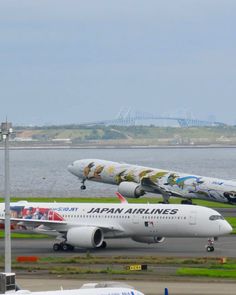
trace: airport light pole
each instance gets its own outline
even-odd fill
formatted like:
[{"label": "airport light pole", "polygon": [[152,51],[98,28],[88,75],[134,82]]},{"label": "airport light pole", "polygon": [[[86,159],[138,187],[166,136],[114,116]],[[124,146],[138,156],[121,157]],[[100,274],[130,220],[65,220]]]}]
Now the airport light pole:
[{"label": "airport light pole", "polygon": [[12,123],[5,121],[7,122],[1,123],[1,137],[2,139],[5,143],[5,185],[4,190],[5,196],[5,272],[10,274],[11,270],[11,244],[10,213],[10,198],[9,177],[9,137],[12,132]]}]

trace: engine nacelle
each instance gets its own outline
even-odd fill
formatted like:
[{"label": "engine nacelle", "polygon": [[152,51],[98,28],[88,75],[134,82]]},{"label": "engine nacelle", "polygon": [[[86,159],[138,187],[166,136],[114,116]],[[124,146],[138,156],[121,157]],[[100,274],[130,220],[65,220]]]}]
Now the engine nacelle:
[{"label": "engine nacelle", "polygon": [[145,193],[145,192],[138,183],[124,181],[120,183],[118,187],[118,192],[122,194],[124,197],[133,198],[139,198],[139,197],[144,195]]},{"label": "engine nacelle", "polygon": [[163,237],[151,236],[153,237],[147,236],[136,236],[138,237],[134,237],[131,239],[137,242],[151,244],[156,243],[160,243],[164,242],[165,238]]},{"label": "engine nacelle", "polygon": [[82,248],[96,248],[101,246],[103,241],[103,234],[102,230],[96,227],[74,227],[70,229],[69,229],[67,233],[67,243],[73,246],[79,247]]}]

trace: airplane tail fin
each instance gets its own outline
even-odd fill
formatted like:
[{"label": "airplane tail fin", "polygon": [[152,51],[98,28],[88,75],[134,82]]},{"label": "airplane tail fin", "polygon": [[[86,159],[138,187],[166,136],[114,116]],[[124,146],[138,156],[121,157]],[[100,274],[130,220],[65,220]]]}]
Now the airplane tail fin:
[{"label": "airplane tail fin", "polygon": [[126,203],[127,205],[128,202],[124,196],[123,196],[118,192],[116,192],[116,194],[121,203]]}]

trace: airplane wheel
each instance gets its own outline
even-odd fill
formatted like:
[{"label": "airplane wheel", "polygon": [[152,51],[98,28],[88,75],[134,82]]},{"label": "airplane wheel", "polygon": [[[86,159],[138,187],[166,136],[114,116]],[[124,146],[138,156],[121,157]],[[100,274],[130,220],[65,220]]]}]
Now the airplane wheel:
[{"label": "airplane wheel", "polygon": [[64,242],[61,246],[62,250],[66,252],[67,251],[69,250],[69,245],[65,243]]},{"label": "airplane wheel", "polygon": [[69,246],[69,250],[72,251],[74,250],[74,246],[70,245]]},{"label": "airplane wheel", "polygon": [[107,247],[107,243],[104,241],[103,241],[101,246],[100,247],[100,248],[105,249]]},{"label": "airplane wheel", "polygon": [[181,204],[192,205],[192,201],[190,200],[183,200],[182,199]]},{"label": "airplane wheel", "polygon": [[56,242],[53,246],[53,250],[56,252],[60,250],[61,250],[61,245],[57,243]]},{"label": "airplane wheel", "polygon": [[207,246],[206,248],[207,252],[213,252],[214,251],[214,247],[212,246]]},{"label": "airplane wheel", "polygon": [[85,190],[86,188],[86,186],[85,185],[81,185],[80,189],[81,187],[81,190]]}]

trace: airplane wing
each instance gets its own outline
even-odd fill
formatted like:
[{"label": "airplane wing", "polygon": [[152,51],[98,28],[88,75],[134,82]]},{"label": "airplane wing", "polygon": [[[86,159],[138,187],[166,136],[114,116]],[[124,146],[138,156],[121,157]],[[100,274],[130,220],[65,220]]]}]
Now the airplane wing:
[{"label": "airplane wing", "polygon": [[[26,230],[39,227],[40,226],[44,226],[48,229],[60,232],[64,232],[67,231],[67,222],[63,221],[47,220],[28,219],[22,218],[11,218],[11,224],[19,225],[19,228]],[[2,221],[4,221],[6,219],[3,217],[1,218],[0,219]]]},{"label": "airplane wing", "polygon": [[183,197],[183,195],[182,194],[175,191],[170,190],[168,189],[164,186],[163,185],[161,186],[151,180],[150,177],[143,177],[141,180],[141,184],[142,188],[146,191],[155,193],[160,194],[163,196],[167,196],[168,197],[172,196],[179,197]]},{"label": "airplane wing", "polygon": [[[21,226],[25,226],[27,231],[27,227],[32,228],[38,228],[39,226],[43,226],[49,230],[56,231],[60,233],[64,233],[68,231],[69,228],[76,227],[84,226],[93,227],[97,227],[101,229],[105,232],[113,231],[114,232],[122,232],[124,231],[122,227],[118,226],[114,227],[115,226],[107,226],[96,224],[87,224],[89,225],[84,224],[80,224],[66,221],[56,220],[39,220],[35,219],[15,218],[11,218],[11,223],[13,223]],[[6,219],[2,217],[1,216],[0,220],[3,221]]]}]

